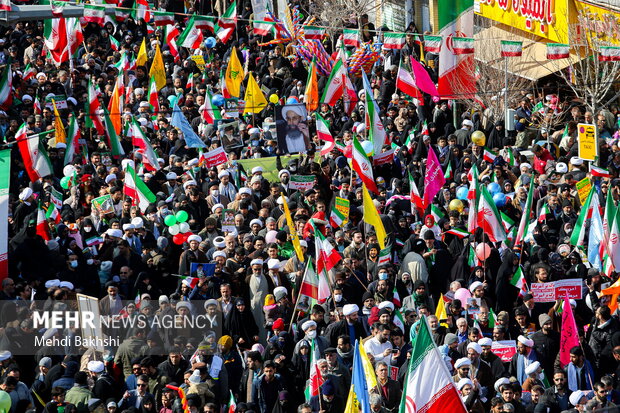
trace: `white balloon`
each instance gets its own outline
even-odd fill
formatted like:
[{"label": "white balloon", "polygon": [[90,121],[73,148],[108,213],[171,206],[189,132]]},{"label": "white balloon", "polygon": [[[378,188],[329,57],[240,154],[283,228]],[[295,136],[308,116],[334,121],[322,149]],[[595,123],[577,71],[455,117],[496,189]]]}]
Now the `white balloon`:
[{"label": "white balloon", "polygon": [[67,165],[63,168],[63,172],[64,176],[72,176],[76,170],[75,166],[74,166],[70,164],[68,165]]},{"label": "white balloon", "polygon": [[169,234],[175,236],[173,235],[177,235],[180,231],[180,229],[179,224],[175,224],[171,226],[168,229]]},{"label": "white balloon", "polygon": [[362,147],[364,150],[367,156],[371,156],[374,150],[374,147],[372,142],[368,141],[365,141],[361,142]]},{"label": "white balloon", "polygon": [[183,234],[184,234],[190,231],[190,228],[188,223],[187,222],[183,222],[179,224],[178,223],[179,228],[179,232]]}]

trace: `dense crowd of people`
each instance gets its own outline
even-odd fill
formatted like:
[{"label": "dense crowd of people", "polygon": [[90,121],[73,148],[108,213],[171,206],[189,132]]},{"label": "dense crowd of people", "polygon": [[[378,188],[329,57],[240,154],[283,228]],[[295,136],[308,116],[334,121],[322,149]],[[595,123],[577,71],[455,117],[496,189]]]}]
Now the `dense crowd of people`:
[{"label": "dense crowd of people", "polygon": [[[107,21],[103,27],[90,23],[83,27],[84,40],[71,61],[56,67],[45,53],[42,22],[19,22],[0,29],[0,63],[13,67],[13,104],[0,113],[0,135],[11,152],[8,229],[8,277],[2,280],[0,325],[0,403],[6,413],[42,412],[211,413],[226,411],[268,413],[341,413],[347,404],[356,343],[361,343],[374,369],[378,385],[369,391],[371,412],[399,412],[414,334],[420,322],[427,322],[468,412],[574,412],[616,407],[620,402],[620,323],[614,302],[601,291],[616,282],[616,273],[589,259],[587,230],[578,247],[570,243],[585,201],[576,184],[589,177],[603,214],[616,207],[620,194],[617,108],[604,108],[594,114],[571,96],[521,94],[508,133],[503,119],[494,119],[485,108],[455,114],[452,100],[413,99],[395,87],[399,60],[421,59],[414,26],[409,27],[403,49],[383,51],[367,76],[388,139],[382,151],[395,150],[393,160],[371,168],[378,191],[371,196],[387,234],[383,251],[375,227],[364,221],[362,181],[350,162],[352,139],[367,140],[368,123],[364,98],[349,111],[341,99],[334,105],[321,104],[315,112],[327,121],[337,144],[326,154],[315,128],[315,114],[303,111],[309,64],[285,43],[262,44],[269,40],[253,34],[251,3],[239,3],[239,20],[233,39],[173,53],[159,26],[152,32],[143,20]],[[120,51],[136,57],[144,38],[148,53],[147,63],[121,73],[126,88],[123,122],[135,120],[157,155],[157,165],[148,165],[125,128],[119,141],[125,155],[113,154],[109,138],[88,124],[88,81],[92,79],[102,107],[108,107],[119,73]],[[35,327],[33,311],[76,309],[77,294],[97,299],[99,316],[107,320],[146,320],[129,328],[106,326],[96,332],[102,337],[121,337],[116,346],[61,345],[54,339],[81,334],[74,329]],[[223,72],[235,52],[245,71],[242,91],[252,75],[270,103],[258,114],[242,115],[233,103],[214,124],[204,120],[205,98],[223,93]],[[518,226],[527,208],[528,190],[533,179],[533,202],[523,243],[495,242],[479,227],[468,233],[468,217],[478,211],[466,196],[476,168],[478,186],[493,189],[509,235]],[[56,141],[56,134],[40,135],[54,173],[32,182],[15,141],[22,124],[29,136],[57,128],[57,116],[67,129],[72,116],[81,133],[78,151],[66,161],[67,144]],[[563,300],[539,302],[528,286],[576,278],[583,293],[570,301],[579,333],[579,344],[570,349],[570,363],[560,361]],[[319,231],[341,259],[326,275],[330,293],[327,299],[308,299],[302,286],[316,262]],[[433,150],[447,182],[427,206],[412,204],[412,181],[423,195],[426,161]],[[598,175],[578,156],[577,123],[594,123],[598,131]],[[307,139],[300,154],[282,134],[274,112],[283,105],[289,105],[282,117],[307,117]],[[167,82],[158,92],[159,111],[152,112],[149,69],[158,45],[162,48]],[[175,102],[206,148],[191,147],[170,120]],[[128,178],[141,180],[154,196],[143,206],[127,190]],[[203,155],[223,146],[227,160],[207,169]],[[358,22],[364,42],[380,34],[364,15]],[[437,80],[437,56],[428,53],[423,62],[433,80]],[[200,2],[199,13],[224,13],[225,5]],[[336,205],[349,205],[344,222],[333,221]],[[65,96],[57,115],[46,96]],[[321,379],[318,393],[308,395],[316,368]],[[512,280],[521,270],[526,286],[520,290]],[[191,55],[201,55],[206,63],[202,71]],[[105,209],[92,201],[110,195]],[[357,91],[363,91],[362,78],[351,78]],[[327,76],[319,76],[319,92],[327,87]],[[311,177],[308,185],[299,187],[299,176]],[[182,29],[186,16],[178,14],[176,24]],[[60,194],[61,207],[54,207],[54,194]],[[166,6],[178,13],[182,2]],[[24,81],[28,68],[37,73]],[[170,328],[163,321],[181,320]],[[335,42],[324,42],[330,54]]]}]

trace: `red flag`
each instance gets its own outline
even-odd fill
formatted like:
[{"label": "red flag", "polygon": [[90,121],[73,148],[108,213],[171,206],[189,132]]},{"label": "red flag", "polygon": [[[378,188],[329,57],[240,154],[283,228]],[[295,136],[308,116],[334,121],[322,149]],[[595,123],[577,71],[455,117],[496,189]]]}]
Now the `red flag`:
[{"label": "red flag", "polygon": [[568,294],[566,294],[563,305],[562,320],[562,326],[560,344],[560,362],[562,368],[570,363],[570,350],[574,347],[579,345],[579,339],[578,332],[572,309],[568,296]]}]

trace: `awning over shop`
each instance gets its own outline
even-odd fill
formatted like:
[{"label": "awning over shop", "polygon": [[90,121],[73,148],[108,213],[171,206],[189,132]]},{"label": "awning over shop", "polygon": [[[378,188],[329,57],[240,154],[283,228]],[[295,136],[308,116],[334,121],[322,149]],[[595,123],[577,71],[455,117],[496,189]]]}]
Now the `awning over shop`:
[{"label": "awning over shop", "polygon": [[512,74],[534,81],[564,69],[572,62],[578,62],[578,57],[572,53],[569,59],[548,60],[546,56],[547,50],[546,44],[548,40],[500,24],[480,31],[474,37],[476,41],[475,46],[475,59],[483,63],[488,64],[500,71],[504,72],[504,58],[501,57],[500,44],[502,40],[523,41],[523,53],[521,57],[508,57],[508,71]]}]

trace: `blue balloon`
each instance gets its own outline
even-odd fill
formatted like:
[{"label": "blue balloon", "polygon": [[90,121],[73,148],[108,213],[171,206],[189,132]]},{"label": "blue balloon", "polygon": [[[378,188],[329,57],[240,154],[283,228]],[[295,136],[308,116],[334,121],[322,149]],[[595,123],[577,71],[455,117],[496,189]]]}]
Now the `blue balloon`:
[{"label": "blue balloon", "polygon": [[499,184],[495,182],[492,182],[487,185],[487,187],[488,191],[493,195],[497,194],[497,193],[501,192],[501,188]]},{"label": "blue balloon", "polygon": [[505,206],[506,202],[506,196],[504,193],[500,192],[493,195],[493,200],[496,206],[501,208],[501,207]]},{"label": "blue balloon", "polygon": [[211,48],[215,47],[216,43],[216,39],[213,37],[209,37],[205,40],[205,44],[207,48]]},{"label": "blue balloon", "polygon": [[467,200],[468,190],[468,188],[464,186],[462,186],[458,188],[456,193],[457,199],[462,200]]},{"label": "blue balloon", "polygon": [[212,99],[212,103],[217,106],[220,107],[224,105],[225,104],[225,100],[223,96],[220,94],[215,94]]},{"label": "blue balloon", "polygon": [[295,97],[289,97],[286,102],[288,104],[298,104],[299,102],[299,100]]}]

